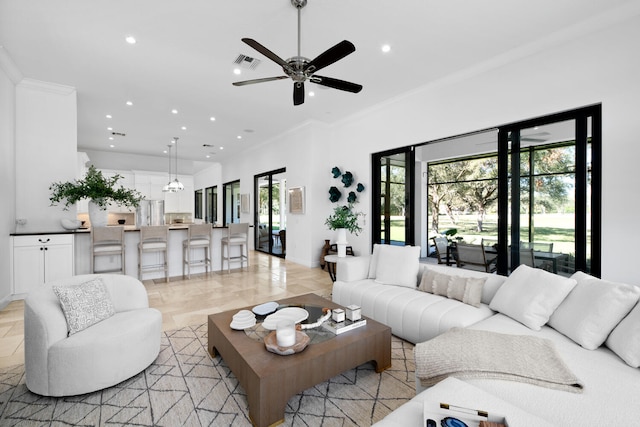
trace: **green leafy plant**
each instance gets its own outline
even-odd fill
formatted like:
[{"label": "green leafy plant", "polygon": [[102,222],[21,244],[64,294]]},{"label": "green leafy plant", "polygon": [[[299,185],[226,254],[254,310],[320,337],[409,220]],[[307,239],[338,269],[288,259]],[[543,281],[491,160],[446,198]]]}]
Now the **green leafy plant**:
[{"label": "green leafy plant", "polygon": [[342,228],[357,236],[362,230],[359,224],[359,217],[364,215],[363,213],[354,211],[354,203],[350,203],[347,205],[336,206],[332,214],[326,219],[325,224],[330,230],[336,230]]},{"label": "green leafy plant", "polygon": [[92,164],[88,170],[86,175],[83,179],[70,182],[54,182],[48,189],[53,192],[50,197],[51,206],[55,206],[61,203],[65,204],[63,210],[68,210],[70,206],[83,199],[89,199],[101,207],[106,208],[109,203],[113,202],[120,206],[137,207],[143,198],[142,194],[134,190],[125,189],[122,185],[116,187],[118,181],[124,177],[118,174],[110,178],[106,177],[97,169]]}]

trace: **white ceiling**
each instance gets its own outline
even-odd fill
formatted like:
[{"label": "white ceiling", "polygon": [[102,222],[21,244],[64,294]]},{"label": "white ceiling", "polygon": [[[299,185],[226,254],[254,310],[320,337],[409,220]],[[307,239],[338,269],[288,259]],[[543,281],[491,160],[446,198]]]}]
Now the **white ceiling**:
[{"label": "white ceiling", "polygon": [[[354,42],[357,51],[323,70],[320,74],[361,84],[365,87],[358,95],[307,83],[305,88],[317,94],[300,106],[292,106],[292,83],[289,79],[239,87],[231,86],[234,81],[283,75],[280,67],[240,41],[242,37],[253,38],[284,59],[297,55],[297,12],[288,0],[101,0],[0,0],[0,42],[24,77],[76,87],[78,99],[78,149],[160,156],[173,137],[180,137],[179,158],[201,161],[218,161],[269,140],[310,120],[333,124],[356,113],[457,73],[482,68],[482,64],[519,58],[532,47],[564,42],[577,34],[574,28],[588,29],[629,2],[621,0],[489,0],[481,1],[383,0],[310,0],[302,12],[302,56],[312,58],[344,39]],[[262,60],[256,70],[243,69],[242,76],[232,74],[238,53]],[[110,141],[108,127],[127,135]],[[127,35],[135,36],[138,42],[131,46],[124,41]],[[383,55],[381,45],[389,43],[392,52]],[[217,153],[207,160],[207,153]]]}]

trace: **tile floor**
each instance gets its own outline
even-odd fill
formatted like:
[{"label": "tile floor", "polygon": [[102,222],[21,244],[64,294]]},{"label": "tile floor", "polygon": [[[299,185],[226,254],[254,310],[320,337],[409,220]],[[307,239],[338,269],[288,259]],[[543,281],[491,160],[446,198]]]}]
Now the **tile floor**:
[{"label": "tile floor", "polygon": [[[182,280],[182,277],[173,277],[168,284],[163,280],[143,280],[148,292],[150,306],[159,309],[163,316],[163,330],[169,330],[190,325],[205,323],[208,314],[312,292],[325,296],[330,296],[332,283],[327,272],[317,268],[310,268],[255,251],[250,253],[250,266],[242,270],[238,269],[232,270],[230,274],[219,272],[192,276],[191,280]],[[12,302],[0,311],[0,368],[24,363],[24,325],[23,318],[24,304],[22,300]]]}]

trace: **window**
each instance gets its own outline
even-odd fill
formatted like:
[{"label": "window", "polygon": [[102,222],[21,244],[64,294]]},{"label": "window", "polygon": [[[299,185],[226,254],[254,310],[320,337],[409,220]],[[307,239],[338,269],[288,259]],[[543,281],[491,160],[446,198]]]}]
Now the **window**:
[{"label": "window", "polygon": [[206,206],[205,213],[205,221],[208,223],[216,223],[218,220],[218,195],[217,186],[213,186],[205,189],[205,202]]},{"label": "window", "polygon": [[200,189],[194,192],[194,215],[196,219],[202,219],[203,217],[203,191],[204,190]]}]

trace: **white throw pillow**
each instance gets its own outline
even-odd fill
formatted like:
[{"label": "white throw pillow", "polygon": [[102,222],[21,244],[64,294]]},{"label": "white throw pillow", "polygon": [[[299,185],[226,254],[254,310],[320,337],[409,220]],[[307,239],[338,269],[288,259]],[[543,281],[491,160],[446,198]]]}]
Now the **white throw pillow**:
[{"label": "white throw pillow", "polygon": [[543,325],[547,323],[551,315],[577,283],[575,279],[566,278],[540,269],[529,267],[523,264],[518,267],[506,280],[496,293],[490,304],[491,309],[502,313],[534,330],[540,330]]},{"label": "white throw pillow", "polygon": [[604,343],[610,333],[635,305],[640,297],[640,288],[626,284],[610,282],[579,272],[571,277],[577,280],[577,284],[567,297],[558,307],[549,320],[549,325],[585,348],[591,350],[598,348]]},{"label": "white throw pillow", "polygon": [[635,368],[640,368],[640,302],[613,330],[606,341],[607,346],[629,365]]},{"label": "white throw pillow", "polygon": [[475,307],[479,307],[481,302],[482,289],[487,279],[481,278],[465,277],[454,275],[449,278],[447,293],[447,297],[451,299],[455,299],[464,303]]},{"label": "white throw pillow", "polygon": [[447,297],[448,293],[449,282],[451,277],[451,275],[440,273],[435,273],[432,285],[432,290],[434,294],[443,296]]},{"label": "white throw pillow", "polygon": [[97,278],[79,285],[67,286],[53,286],[53,291],[58,297],[68,325],[68,334],[72,335],[94,324],[113,316],[115,313],[114,307],[104,284],[101,279]]},{"label": "white throw pillow", "polygon": [[433,285],[435,277],[438,273],[428,268],[425,268],[422,275],[420,283],[418,287],[419,290],[430,293],[433,293]]},{"label": "white throw pillow", "polygon": [[416,288],[418,279],[420,250],[420,246],[404,246],[382,245],[379,249],[375,280],[378,283],[390,285],[395,285]]}]

